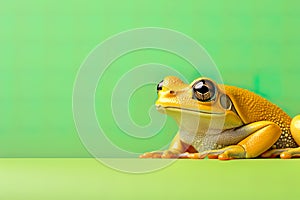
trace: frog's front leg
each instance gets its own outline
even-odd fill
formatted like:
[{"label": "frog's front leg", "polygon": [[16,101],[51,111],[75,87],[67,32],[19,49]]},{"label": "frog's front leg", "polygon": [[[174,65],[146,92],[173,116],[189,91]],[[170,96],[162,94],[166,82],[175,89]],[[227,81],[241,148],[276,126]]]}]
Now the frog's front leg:
[{"label": "frog's front leg", "polygon": [[140,158],[179,158],[181,154],[187,151],[193,153],[197,151],[190,146],[191,145],[186,144],[180,140],[179,133],[177,133],[177,134],[172,141],[168,150],[162,151],[158,151],[148,152],[141,155],[140,154]]},{"label": "frog's front leg", "polygon": [[186,154],[182,154],[182,157],[186,156],[185,157],[193,159],[201,159],[207,156],[210,158],[217,158],[221,160],[225,160],[237,158],[253,158],[258,156],[270,148],[277,140],[280,137],[281,131],[280,127],[276,124],[272,122],[268,121],[258,121],[260,122],[255,122],[241,127],[232,131],[233,137],[235,133],[234,131],[245,131],[251,134],[244,139],[235,145],[231,145],[221,149],[215,150],[211,150],[203,152],[198,153]]}]

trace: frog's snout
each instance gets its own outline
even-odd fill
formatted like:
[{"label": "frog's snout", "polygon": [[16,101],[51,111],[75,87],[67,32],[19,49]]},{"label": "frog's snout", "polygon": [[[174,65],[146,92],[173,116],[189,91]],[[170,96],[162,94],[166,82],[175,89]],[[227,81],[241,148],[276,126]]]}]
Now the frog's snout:
[{"label": "frog's snout", "polygon": [[[173,90],[168,89],[166,92],[164,89],[164,92],[162,92],[165,97],[171,97],[175,95],[177,93]],[[161,93],[159,92],[162,91],[164,86],[164,80],[160,81],[157,85],[157,93]]]}]

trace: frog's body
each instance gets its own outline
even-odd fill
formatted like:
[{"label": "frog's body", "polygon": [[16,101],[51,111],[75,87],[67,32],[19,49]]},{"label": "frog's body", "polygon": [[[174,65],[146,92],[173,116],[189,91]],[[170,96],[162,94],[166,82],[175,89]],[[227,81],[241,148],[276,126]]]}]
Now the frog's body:
[{"label": "frog's body", "polygon": [[300,155],[300,116],[296,116],[293,120],[282,110],[274,104],[250,91],[243,89],[237,87],[217,84],[211,80],[206,78],[198,78],[189,85],[184,83],[179,79],[172,76],[168,76],[157,86],[159,97],[156,104],[158,110],[171,116],[175,119],[179,126],[179,130],[168,150],[164,151],[152,152],[141,155],[142,158],[170,158],[174,157],[189,158],[203,158],[207,156],[211,158],[228,159],[236,158],[273,157],[280,155],[281,158],[288,158],[295,157]]},{"label": "frog's body", "polygon": [[285,148],[292,147],[294,148],[298,146],[292,137],[290,130],[291,119],[284,111],[274,104],[261,97],[250,91],[232,86],[225,86],[226,93],[230,98],[234,105],[237,111],[237,113],[242,119],[244,124],[247,124],[259,121],[269,121],[273,122],[279,126],[281,130],[281,135],[277,141],[271,148]]}]

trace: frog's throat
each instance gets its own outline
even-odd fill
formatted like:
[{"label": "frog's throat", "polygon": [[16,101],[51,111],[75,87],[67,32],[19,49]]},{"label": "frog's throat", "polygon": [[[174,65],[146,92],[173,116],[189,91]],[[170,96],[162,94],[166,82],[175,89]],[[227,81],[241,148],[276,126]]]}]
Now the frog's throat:
[{"label": "frog's throat", "polygon": [[202,114],[218,115],[225,115],[225,112],[212,112],[201,110],[195,110],[186,108],[182,108],[178,107],[168,106],[164,107],[160,105],[158,105],[155,107],[159,110],[160,109],[169,109],[174,110],[172,109],[185,111],[192,112]]}]

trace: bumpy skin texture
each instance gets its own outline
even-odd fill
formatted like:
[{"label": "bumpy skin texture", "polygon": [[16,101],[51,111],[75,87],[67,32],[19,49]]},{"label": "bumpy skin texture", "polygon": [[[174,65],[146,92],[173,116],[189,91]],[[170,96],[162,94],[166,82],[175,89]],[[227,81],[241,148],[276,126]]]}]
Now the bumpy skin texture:
[{"label": "bumpy skin texture", "polygon": [[298,146],[291,134],[290,129],[291,118],[280,108],[274,104],[250,91],[232,86],[224,86],[227,94],[233,102],[233,103],[238,114],[241,118],[245,124],[247,124],[259,121],[270,121],[276,123],[280,128],[282,132],[280,137],[277,141],[272,147],[277,149],[286,148],[294,148]]}]

